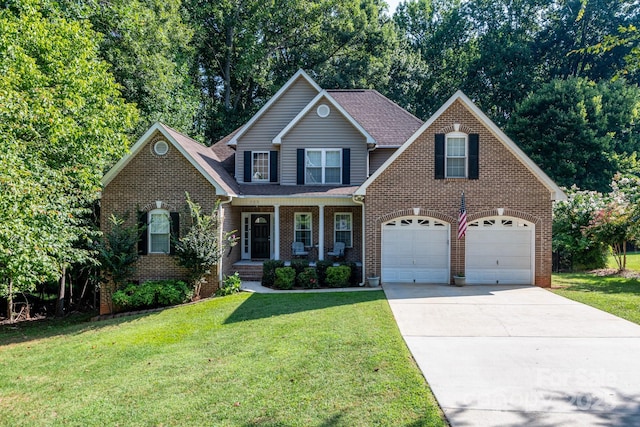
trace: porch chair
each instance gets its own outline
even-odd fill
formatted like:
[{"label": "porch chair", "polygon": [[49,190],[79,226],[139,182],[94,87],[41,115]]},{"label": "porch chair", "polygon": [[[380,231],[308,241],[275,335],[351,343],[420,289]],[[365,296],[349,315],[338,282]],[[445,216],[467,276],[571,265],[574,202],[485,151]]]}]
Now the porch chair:
[{"label": "porch chair", "polygon": [[342,258],[344,257],[345,247],[345,243],[343,242],[335,242],[333,249],[333,250],[327,252],[327,255],[332,256],[337,259]]},{"label": "porch chair", "polygon": [[305,250],[303,242],[302,242],[297,241],[292,243],[292,257],[304,257],[308,256],[309,252]]}]

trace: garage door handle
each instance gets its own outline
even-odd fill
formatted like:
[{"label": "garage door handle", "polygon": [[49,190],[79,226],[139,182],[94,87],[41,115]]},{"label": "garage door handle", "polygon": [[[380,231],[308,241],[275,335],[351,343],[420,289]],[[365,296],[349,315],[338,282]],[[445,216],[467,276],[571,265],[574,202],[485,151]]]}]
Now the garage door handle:
[{"label": "garage door handle", "polygon": [[496,260],[496,265],[499,265],[499,260]]}]

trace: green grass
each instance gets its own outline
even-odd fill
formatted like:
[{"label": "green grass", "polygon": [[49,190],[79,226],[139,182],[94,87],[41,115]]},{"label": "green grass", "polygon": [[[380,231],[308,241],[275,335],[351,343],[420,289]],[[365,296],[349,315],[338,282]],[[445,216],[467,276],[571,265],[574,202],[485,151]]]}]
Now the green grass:
[{"label": "green grass", "polygon": [[[628,270],[640,271],[640,252],[633,252],[631,253],[627,253],[627,262],[626,266]],[[610,268],[617,268],[617,265],[612,255],[609,255],[607,262],[607,266]]]},{"label": "green grass", "polygon": [[601,277],[590,274],[554,274],[553,279],[553,292],[579,302],[584,303],[636,323],[640,324],[640,280],[614,276]]},{"label": "green grass", "polygon": [[0,328],[0,425],[5,426],[177,425],[252,426],[445,426],[442,413],[404,343],[382,292],[269,295],[241,294],[143,315],[126,317],[102,322],[33,325]]}]

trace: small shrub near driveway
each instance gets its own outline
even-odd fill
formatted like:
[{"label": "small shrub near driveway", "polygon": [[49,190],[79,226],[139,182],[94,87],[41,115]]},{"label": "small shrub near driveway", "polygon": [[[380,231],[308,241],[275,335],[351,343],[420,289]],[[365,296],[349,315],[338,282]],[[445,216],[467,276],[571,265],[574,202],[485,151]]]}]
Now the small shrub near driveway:
[{"label": "small shrub near driveway", "polygon": [[296,277],[296,273],[294,269],[290,267],[275,268],[275,282],[274,287],[278,289],[289,290],[293,288],[295,281]]},{"label": "small shrub near driveway", "polygon": [[351,273],[351,269],[347,266],[333,266],[326,269],[326,282],[327,286],[334,288],[347,287],[349,286],[349,280]]},{"label": "small shrub near driveway", "polygon": [[311,267],[306,267],[297,277],[297,282],[300,287],[307,289],[314,289],[319,287],[318,278],[317,274],[316,269]]},{"label": "small shrub near driveway", "polygon": [[114,293],[112,297],[113,303],[127,310],[142,308],[148,308],[175,305],[187,302],[193,297],[193,290],[186,282],[173,280],[166,280],[164,281],[148,281],[139,285],[135,284],[129,284]]},{"label": "small shrub near driveway", "polygon": [[295,259],[291,260],[290,265],[296,272],[296,276],[299,276],[305,269],[309,267],[309,261],[305,259]]}]

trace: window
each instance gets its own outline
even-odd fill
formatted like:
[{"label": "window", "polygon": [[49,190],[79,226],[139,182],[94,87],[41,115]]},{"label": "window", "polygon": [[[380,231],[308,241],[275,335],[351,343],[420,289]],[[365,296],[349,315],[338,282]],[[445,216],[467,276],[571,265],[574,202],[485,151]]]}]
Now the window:
[{"label": "window", "polygon": [[269,181],[269,152],[252,152],[252,182]]},{"label": "window", "polygon": [[149,221],[148,228],[150,253],[170,253],[170,233],[171,229],[170,224],[170,218],[169,213],[165,210],[157,209],[149,212]]},{"label": "window", "polygon": [[303,242],[304,246],[308,247],[312,245],[312,230],[311,213],[295,213],[294,226],[294,231],[295,241]]},{"label": "window", "polygon": [[467,139],[465,134],[453,133],[446,136],[446,178],[465,178],[467,175]]},{"label": "window", "polygon": [[321,150],[306,150],[305,169],[305,184],[340,184],[342,176],[342,150],[338,149],[323,149]]},{"label": "window", "polygon": [[335,242],[344,242],[346,247],[353,247],[352,232],[352,213],[336,213],[334,220],[334,231],[335,233],[334,238]]}]

